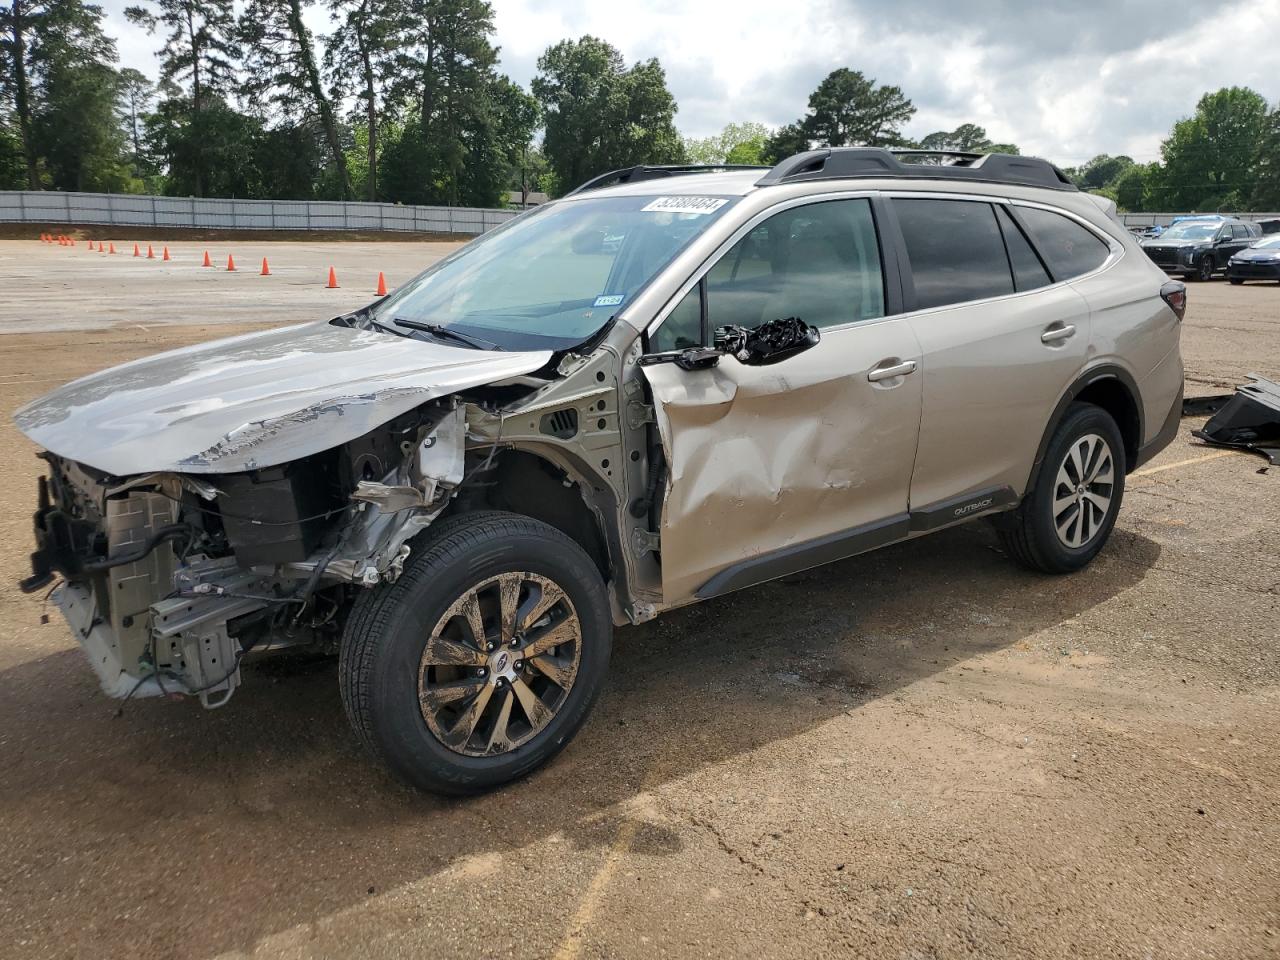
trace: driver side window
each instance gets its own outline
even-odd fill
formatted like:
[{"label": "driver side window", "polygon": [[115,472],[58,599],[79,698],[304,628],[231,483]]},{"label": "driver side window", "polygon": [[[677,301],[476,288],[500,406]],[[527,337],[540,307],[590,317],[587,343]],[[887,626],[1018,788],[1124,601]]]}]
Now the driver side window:
[{"label": "driver side window", "polygon": [[796,317],[820,329],[884,316],[884,283],[875,227],[869,199],[862,198],[819,202],[780,212],[754,228],[715,263],[702,282],[686,295],[653,336],[651,346],[656,352],[703,345],[700,286],[706,285],[707,330],[731,324],[753,329],[768,320]]}]

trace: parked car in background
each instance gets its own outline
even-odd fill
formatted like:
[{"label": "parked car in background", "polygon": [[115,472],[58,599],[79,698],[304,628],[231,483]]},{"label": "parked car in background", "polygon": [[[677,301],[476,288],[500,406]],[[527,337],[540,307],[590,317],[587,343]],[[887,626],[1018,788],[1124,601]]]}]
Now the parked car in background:
[{"label": "parked car in background", "polygon": [[1257,222],[1264,235],[1267,235],[1280,233],[1280,218],[1268,218]]},{"label": "parked car in background", "polygon": [[1181,219],[1171,225],[1157,238],[1142,242],[1142,248],[1154,263],[1169,273],[1200,281],[1206,281],[1225,269],[1230,257],[1251,245],[1261,234],[1261,228],[1256,224],[1230,218],[1215,217]]},{"label": "parked car in background", "polygon": [[1227,276],[1232,284],[1241,284],[1248,280],[1273,280],[1280,281],[1280,234],[1271,234],[1232,256],[1227,264]]}]

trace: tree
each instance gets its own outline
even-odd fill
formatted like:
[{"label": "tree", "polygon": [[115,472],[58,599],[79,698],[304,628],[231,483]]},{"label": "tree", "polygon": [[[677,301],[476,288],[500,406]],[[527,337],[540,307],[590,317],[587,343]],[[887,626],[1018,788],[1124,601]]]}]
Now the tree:
[{"label": "tree", "polygon": [[1253,187],[1250,206],[1254,211],[1269,211],[1280,210],[1280,103],[1267,116],[1259,142],[1256,156]]},{"label": "tree", "polygon": [[762,161],[771,164],[775,164],[793,155],[810,150],[812,146],[812,142],[801,121],[781,127],[763,145],[761,153]]},{"label": "tree", "polygon": [[966,123],[951,131],[939,131],[926,135],[919,143],[920,149],[931,150],[982,153],[1002,153],[1018,155],[1020,151],[1016,145],[993,143],[988,137],[986,130],[982,126]]},{"label": "tree", "polygon": [[32,33],[43,19],[46,5],[42,0],[11,0],[8,10],[0,9],[0,65],[3,69],[4,79],[0,86],[0,92],[11,96],[17,121],[18,139],[26,170],[27,188],[31,190],[42,189],[34,141],[29,52],[29,44]]},{"label": "tree", "polygon": [[804,131],[810,138],[826,146],[864,145],[869,146],[897,146],[905,142],[900,129],[917,111],[898,86],[879,86],[860,72],[840,67],[828,75],[809,98],[809,111],[803,122]]},{"label": "tree", "polygon": [[287,118],[318,119],[337,177],[341,199],[348,199],[352,193],[344,148],[339,132],[332,102],[322,84],[312,36],[303,19],[305,0],[250,0],[240,23],[240,34],[248,54],[245,62],[250,74],[245,88],[254,98],[264,98],[276,104]]},{"label": "tree", "polygon": [[[684,140],[685,150],[689,162],[704,164],[759,162],[759,156],[771,134],[766,126],[758,122],[728,123],[719,134],[702,139],[688,139]],[[754,156],[754,160],[728,159],[736,153],[737,158]]]},{"label": "tree", "polygon": [[[129,21],[142,25],[152,34],[163,25],[169,31],[160,52],[161,80],[171,82],[189,81],[191,95],[174,101],[173,105],[185,104],[193,133],[191,162],[193,166],[189,182],[194,196],[203,196],[209,162],[201,145],[205,107],[215,108],[221,115],[227,106],[221,98],[231,93],[235,83],[235,64],[241,54],[236,39],[236,25],[231,0],[148,0],[157,8],[154,14],[150,7],[128,7],[125,12]],[[225,117],[219,116],[211,119],[211,124],[220,124]],[[210,135],[220,132],[210,128]]]},{"label": "tree", "polygon": [[509,171],[507,183],[515,182],[521,193],[521,205],[526,204],[533,187],[531,176],[530,149],[540,117],[539,103],[532,96],[504,75],[497,78],[493,87],[492,99],[497,123],[497,133],[500,149],[506,160]]},{"label": "tree", "polygon": [[123,68],[118,75],[119,107],[120,118],[132,151],[132,163],[134,175],[140,177],[151,171],[145,158],[142,123],[143,116],[148,110],[155,97],[155,86],[146,75],[133,68]]},{"label": "tree", "polygon": [[[326,70],[333,86],[333,98],[337,100],[352,92],[359,102],[364,123],[363,136],[356,135],[362,142],[364,192],[368,200],[376,200],[378,195],[379,124],[388,80],[394,74],[396,54],[393,42],[399,26],[395,0],[330,0],[331,19],[339,26],[325,41],[325,58]],[[358,84],[351,84],[349,78],[358,77]]]},{"label": "tree", "polygon": [[114,68],[116,45],[102,30],[103,8],[77,0],[48,0],[43,18],[38,25],[31,58],[32,74],[37,82],[34,90],[32,128],[36,152],[44,159],[54,189],[119,191],[133,187],[124,156],[124,140],[116,112],[119,77]]},{"label": "tree", "polygon": [[543,150],[553,173],[555,192],[562,192],[606,171],[642,163],[670,163],[682,161],[685,150],[673,123],[677,105],[667,87],[663,68],[655,58],[627,67],[620,52],[606,41],[587,35],[576,41],[565,40],[548,48],[537,61],[538,72],[532,83],[532,92],[542,105],[545,127]]},{"label": "tree", "polygon": [[1245,205],[1254,190],[1259,143],[1263,141],[1268,127],[1267,103],[1261,95],[1247,88],[1232,87],[1205,94],[1200,100],[1192,117],[1178,121],[1160,148],[1165,165],[1161,178],[1161,200],[1174,209],[1199,210],[1237,209]]},{"label": "tree", "polygon": [[1110,185],[1114,190],[1117,204],[1123,211],[1141,211],[1147,208],[1147,199],[1150,183],[1158,174],[1158,165],[1153,163],[1145,165],[1134,163],[1124,169]]}]

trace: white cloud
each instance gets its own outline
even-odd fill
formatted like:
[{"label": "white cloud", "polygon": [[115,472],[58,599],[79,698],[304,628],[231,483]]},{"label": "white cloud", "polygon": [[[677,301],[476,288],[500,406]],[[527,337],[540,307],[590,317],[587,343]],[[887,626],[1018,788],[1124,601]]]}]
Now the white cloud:
[{"label": "white cloud", "polygon": [[[1199,22],[1170,20],[1164,0],[1080,0],[1069,9],[1058,5],[1039,8],[1014,0],[797,0],[781,5],[774,0],[654,0],[643,6],[568,0],[496,0],[496,42],[502,49],[502,69],[523,84],[531,79],[539,53],[558,40],[594,33],[617,46],[629,62],[655,56],[662,61],[680,109],[676,123],[686,135],[706,136],[729,122],[756,120],[775,127],[803,115],[808,94],[831,69],[849,65],[884,83],[899,84],[919,109],[907,132],[915,136],[969,122],[982,124],[994,140],[1009,141],[1065,164],[1076,164],[1099,152],[1130,154],[1141,160],[1156,159],[1159,143],[1175,120],[1190,114],[1202,93],[1228,85],[1252,86],[1274,103],[1280,99],[1280,0],[1253,0],[1247,5],[1209,6]],[[109,30],[118,38],[122,63],[154,74],[157,40],[125,21],[122,10],[131,0],[99,0],[108,12]],[[330,27],[326,10],[314,6],[307,19],[319,31]]]}]

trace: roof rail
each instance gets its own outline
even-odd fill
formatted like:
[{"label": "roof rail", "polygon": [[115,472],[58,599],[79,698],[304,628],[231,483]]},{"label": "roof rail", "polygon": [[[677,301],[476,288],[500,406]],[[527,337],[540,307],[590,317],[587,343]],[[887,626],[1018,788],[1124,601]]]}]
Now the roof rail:
[{"label": "roof rail", "polygon": [[565,195],[570,196],[616,183],[621,184],[688,174],[741,170],[770,170],[769,166],[734,164],[723,164],[664,165],[638,165],[611,171],[592,178]]},{"label": "roof rail", "polygon": [[[1077,191],[1076,187],[1059,168],[1043,159],[1006,154],[981,154],[959,151],[901,150],[867,147],[841,147],[807,151],[790,157],[773,167],[756,185],[763,186],[811,180],[856,178],[955,179],[1039,187],[1067,191]],[[898,157],[930,157],[947,158],[951,161],[932,164],[904,163]]]}]

